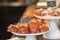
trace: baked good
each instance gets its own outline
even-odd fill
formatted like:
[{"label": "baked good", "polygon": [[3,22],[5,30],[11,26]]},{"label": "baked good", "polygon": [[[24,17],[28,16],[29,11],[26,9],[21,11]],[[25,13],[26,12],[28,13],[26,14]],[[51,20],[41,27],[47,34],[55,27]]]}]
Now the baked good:
[{"label": "baked good", "polygon": [[43,32],[48,31],[50,29],[48,27],[44,25],[40,25],[39,28],[40,31]]},{"label": "baked good", "polygon": [[32,34],[33,33],[39,33],[39,31],[37,23],[33,22],[30,22],[29,24],[29,28]]},{"label": "baked good", "polygon": [[46,15],[53,16],[60,16],[60,8],[56,8],[50,7],[42,11],[38,9],[37,8],[36,15],[41,16],[48,16]]},{"label": "baked good", "polygon": [[27,27],[23,26],[19,27],[18,28],[18,33],[21,34],[28,34],[29,33],[29,29]]},{"label": "baked good", "polygon": [[16,34],[18,30],[17,27],[19,26],[13,25],[9,25],[8,28],[9,31],[12,32],[16,32]]}]

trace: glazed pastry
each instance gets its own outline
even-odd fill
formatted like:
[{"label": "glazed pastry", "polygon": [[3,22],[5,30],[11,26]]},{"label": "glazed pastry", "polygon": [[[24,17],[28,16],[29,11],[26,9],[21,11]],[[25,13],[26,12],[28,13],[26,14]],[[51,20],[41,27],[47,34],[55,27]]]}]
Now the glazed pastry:
[{"label": "glazed pastry", "polygon": [[60,16],[60,8],[58,8],[56,9],[54,14],[58,16]]},{"label": "glazed pastry", "polygon": [[43,24],[48,24],[49,23],[49,19],[48,21],[47,19],[43,21],[45,23]]},{"label": "glazed pastry", "polygon": [[42,9],[37,9],[35,13],[37,15],[41,16],[41,12],[45,10],[41,8]]},{"label": "glazed pastry", "polygon": [[36,15],[41,16],[48,16],[46,15],[53,16],[60,16],[60,8],[56,8],[50,7],[44,10],[40,9],[41,10],[38,9],[36,13]]},{"label": "glazed pastry", "polygon": [[29,29],[26,27],[22,26],[18,28],[18,33],[23,34],[28,34],[29,33]]},{"label": "glazed pastry", "polygon": [[30,23],[31,22],[33,22],[37,23],[36,19],[35,18],[31,19]]},{"label": "glazed pastry", "polygon": [[21,28],[23,26],[28,28],[28,23],[25,23],[21,24]]},{"label": "glazed pastry", "polygon": [[22,28],[18,27],[18,31],[17,31],[20,35],[21,33],[21,29]]},{"label": "glazed pastry", "polygon": [[47,26],[44,25],[40,25],[39,28],[41,32],[45,32],[49,30]]},{"label": "glazed pastry", "polygon": [[40,10],[36,10],[35,14],[41,16],[41,11]]},{"label": "glazed pastry", "polygon": [[39,31],[37,23],[33,22],[31,22],[30,21],[29,26],[31,33],[39,33]]},{"label": "glazed pastry", "polygon": [[41,16],[45,16],[49,14],[50,13],[46,10],[45,9],[42,13],[41,11]]},{"label": "glazed pastry", "polygon": [[9,31],[12,32],[17,32],[18,31],[17,27],[19,26],[13,25],[9,25],[8,28]]},{"label": "glazed pastry", "polygon": [[28,34],[29,33],[28,24],[26,23],[23,24],[22,23],[20,27],[18,27],[18,33],[24,34]]},{"label": "glazed pastry", "polygon": [[47,15],[54,16],[55,8],[50,7],[46,10],[50,13]]},{"label": "glazed pastry", "polygon": [[50,6],[47,10],[50,12],[48,13],[54,13],[54,9],[51,7]]},{"label": "glazed pastry", "polygon": [[36,20],[39,25],[42,24],[42,19],[36,19]]}]

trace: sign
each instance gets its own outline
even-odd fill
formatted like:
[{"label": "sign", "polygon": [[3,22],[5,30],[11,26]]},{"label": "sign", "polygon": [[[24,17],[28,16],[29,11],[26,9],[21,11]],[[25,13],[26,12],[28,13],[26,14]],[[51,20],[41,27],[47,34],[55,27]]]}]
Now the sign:
[{"label": "sign", "polygon": [[29,23],[27,22],[31,21],[31,19],[28,15],[27,17],[21,19],[21,23]]},{"label": "sign", "polygon": [[47,1],[47,6],[52,7],[56,6],[56,1]]}]

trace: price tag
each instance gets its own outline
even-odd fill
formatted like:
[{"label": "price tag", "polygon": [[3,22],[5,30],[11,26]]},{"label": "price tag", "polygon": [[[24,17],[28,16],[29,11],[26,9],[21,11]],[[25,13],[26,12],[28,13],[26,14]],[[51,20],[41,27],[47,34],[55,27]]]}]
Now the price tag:
[{"label": "price tag", "polygon": [[28,15],[27,17],[21,19],[21,23],[29,23],[27,22],[31,21],[31,19]]},{"label": "price tag", "polygon": [[56,6],[56,1],[47,1],[47,6],[52,7]]}]

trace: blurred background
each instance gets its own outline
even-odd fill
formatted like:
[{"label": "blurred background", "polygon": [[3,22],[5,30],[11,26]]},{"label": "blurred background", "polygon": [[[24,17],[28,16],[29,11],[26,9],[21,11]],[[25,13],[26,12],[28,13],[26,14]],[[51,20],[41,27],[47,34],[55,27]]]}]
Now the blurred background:
[{"label": "blurred background", "polygon": [[[24,4],[24,0],[0,0],[0,39],[5,39],[10,38],[12,34],[6,31],[7,30],[7,26],[10,24],[12,24],[17,23],[19,19],[20,19],[22,15],[25,11],[27,7],[27,6],[28,5]],[[39,0],[37,4],[37,8],[38,8],[42,7],[40,6],[47,7],[47,3],[46,0]],[[55,1],[57,2],[57,5],[55,6],[59,6],[60,2],[60,0]]]}]

